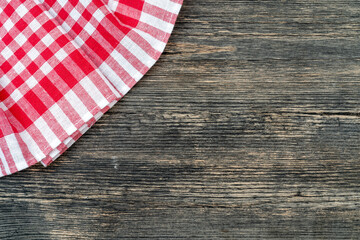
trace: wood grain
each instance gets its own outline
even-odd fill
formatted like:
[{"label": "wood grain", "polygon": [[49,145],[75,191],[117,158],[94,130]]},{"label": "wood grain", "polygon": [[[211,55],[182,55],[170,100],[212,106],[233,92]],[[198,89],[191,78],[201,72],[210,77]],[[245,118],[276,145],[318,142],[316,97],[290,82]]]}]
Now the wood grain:
[{"label": "wood grain", "polygon": [[171,39],[161,59],[123,100],[115,106],[67,152],[48,168],[37,166],[0,180],[0,239],[251,239],[360,239],[360,59],[360,2],[353,0],[344,1],[326,0],[256,0],[212,0],[194,1],[186,0]]}]

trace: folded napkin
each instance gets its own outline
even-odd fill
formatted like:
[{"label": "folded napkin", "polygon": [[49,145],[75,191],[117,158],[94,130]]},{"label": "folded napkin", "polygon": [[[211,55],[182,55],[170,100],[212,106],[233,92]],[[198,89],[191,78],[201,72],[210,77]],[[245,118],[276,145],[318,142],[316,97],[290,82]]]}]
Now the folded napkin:
[{"label": "folded napkin", "polygon": [[0,157],[0,176],[8,175],[26,168],[38,162],[46,166],[56,159],[96,122],[99,118],[133,87],[151,67],[161,55],[169,38],[182,4],[182,0],[6,0],[0,2]]}]

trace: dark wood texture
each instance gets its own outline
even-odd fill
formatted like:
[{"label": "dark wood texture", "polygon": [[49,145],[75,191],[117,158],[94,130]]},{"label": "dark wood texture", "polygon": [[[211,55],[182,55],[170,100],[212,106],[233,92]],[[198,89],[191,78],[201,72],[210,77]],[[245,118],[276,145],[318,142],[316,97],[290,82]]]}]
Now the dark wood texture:
[{"label": "dark wood texture", "polygon": [[47,169],[40,166],[0,179],[0,239],[225,239],[257,238],[334,239],[360,239],[360,2],[356,0],[288,0],[211,0],[195,1],[186,0],[172,36],[163,56],[135,88],[68,151]]}]

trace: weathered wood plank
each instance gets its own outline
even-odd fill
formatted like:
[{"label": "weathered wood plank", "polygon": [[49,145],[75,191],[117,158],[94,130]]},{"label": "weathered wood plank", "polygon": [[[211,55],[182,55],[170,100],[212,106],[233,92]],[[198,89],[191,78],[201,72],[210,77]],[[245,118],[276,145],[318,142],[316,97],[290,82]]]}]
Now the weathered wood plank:
[{"label": "weathered wood plank", "polygon": [[360,232],[360,79],[359,1],[344,1],[276,1],[214,0],[186,1],[172,37],[161,59],[136,87],[69,150],[47,169],[39,166],[0,180],[0,239],[177,239],[295,238],[300,239],[332,239],[337,238],[358,239]]}]

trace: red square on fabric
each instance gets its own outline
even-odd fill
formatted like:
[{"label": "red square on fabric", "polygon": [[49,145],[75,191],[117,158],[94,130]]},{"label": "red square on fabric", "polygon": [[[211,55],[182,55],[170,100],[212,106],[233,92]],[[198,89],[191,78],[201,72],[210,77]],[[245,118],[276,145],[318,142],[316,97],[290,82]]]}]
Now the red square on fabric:
[{"label": "red square on fabric", "polygon": [[62,48],[63,47],[69,42],[68,38],[64,35],[61,36],[56,39],[56,43]]},{"label": "red square on fabric", "polygon": [[39,83],[42,87],[55,102],[59,101],[62,97],[63,96],[62,94],[49,79],[48,77],[44,77]]},{"label": "red square on fabric", "polygon": [[73,58],[73,61],[77,63],[77,64],[85,74],[86,75],[87,75],[93,71],[94,71],[94,67],[91,66],[91,65],[78,50],[73,52],[69,55],[72,60]]},{"label": "red square on fabric", "polygon": [[129,0],[118,0],[120,4],[121,3],[125,5],[129,6],[138,10],[142,10],[144,3],[144,1],[143,0],[139,1]]},{"label": "red square on fabric", "polygon": [[31,8],[29,12],[35,17],[39,16],[42,12],[43,14],[43,10],[39,7],[41,6],[33,6],[35,7]]},{"label": "red square on fabric", "polygon": [[111,45],[114,49],[119,43],[119,40],[113,37],[113,36],[104,26],[100,24],[99,26],[98,24],[97,30]]},{"label": "red square on fabric", "polygon": [[78,82],[78,81],[68,69],[61,63],[59,63],[54,69],[55,71],[60,77],[69,87],[70,89],[75,86]]},{"label": "red square on fabric", "polygon": [[60,9],[58,16],[59,14],[59,18],[60,17],[64,20],[66,20],[69,15],[69,13],[63,9],[61,11]]},{"label": "red square on fabric", "polygon": [[40,39],[35,33],[31,35],[28,39],[28,40],[34,47],[40,40]]},{"label": "red square on fabric", "polygon": [[26,52],[22,49],[24,48],[19,48],[14,54],[20,61],[26,54]]},{"label": "red square on fabric", "polygon": [[44,104],[36,94],[31,90],[30,89],[24,96],[26,100],[30,103],[37,112],[41,115],[47,110],[46,106]]},{"label": "red square on fabric", "polygon": [[73,30],[78,36],[79,34],[83,29],[78,23],[75,23],[72,28],[72,32]]},{"label": "red square on fabric", "polygon": [[47,48],[43,51],[42,51],[40,55],[46,60],[48,60],[54,55],[52,51],[48,48]]},{"label": "red square on fabric", "polygon": [[40,68],[33,62],[32,62],[28,65],[27,69],[31,75],[35,75],[33,74]]},{"label": "red square on fabric", "polygon": [[3,42],[7,45],[8,45],[13,41],[13,37],[8,33],[6,34],[5,35],[2,39]]},{"label": "red square on fabric", "polygon": [[50,20],[48,21],[44,24],[43,23],[42,28],[46,30],[48,32],[49,32],[55,28],[56,28],[56,26],[54,22]]},{"label": "red square on fabric", "polygon": [[12,67],[8,61],[6,61],[0,66],[2,67],[0,67],[2,71],[6,74]]},{"label": "red square on fabric", "polygon": [[47,3],[50,7],[53,6],[56,1],[57,0],[47,0]]},{"label": "red square on fabric", "polygon": [[89,22],[92,17],[91,13],[90,13],[86,8],[82,14],[82,18],[83,16],[85,20],[86,18],[87,22],[88,20]]},{"label": "red square on fabric", "polygon": [[12,81],[12,84],[16,87],[18,88],[19,87],[24,83],[24,81],[20,75],[16,76]]},{"label": "red square on fabric", "polygon": [[9,110],[16,119],[21,123],[24,128],[26,128],[32,124],[32,122],[25,112],[22,109],[16,102],[12,107],[9,108]]},{"label": "red square on fabric", "polygon": [[15,25],[18,29],[19,31],[23,31],[28,25],[23,19],[19,19]]},{"label": "red square on fabric", "polygon": [[86,44],[100,57],[101,57],[102,60],[106,60],[108,57],[110,55],[102,45],[92,37],[91,36],[87,39]]},{"label": "red square on fabric", "polygon": [[10,17],[15,11],[15,9],[9,4],[3,9],[3,13],[4,12]]},{"label": "red square on fabric", "polygon": [[3,101],[9,97],[10,96],[8,92],[4,89],[0,91],[0,100]]}]

